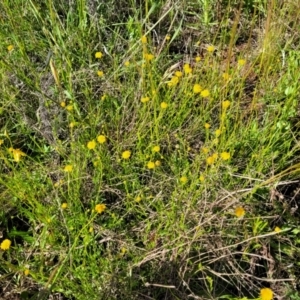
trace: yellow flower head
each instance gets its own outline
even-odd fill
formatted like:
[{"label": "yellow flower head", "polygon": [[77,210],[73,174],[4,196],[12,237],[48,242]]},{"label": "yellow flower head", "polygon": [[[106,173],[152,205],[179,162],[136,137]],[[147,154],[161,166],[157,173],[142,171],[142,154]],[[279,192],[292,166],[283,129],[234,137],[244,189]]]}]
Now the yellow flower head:
[{"label": "yellow flower head", "polygon": [[243,207],[238,207],[235,209],[235,213],[236,217],[240,218],[244,216],[245,215],[245,211]]},{"label": "yellow flower head", "polygon": [[97,141],[101,144],[105,143],[107,139],[106,140],[106,136],[102,135],[100,135],[97,137]]},{"label": "yellow flower head", "polygon": [[103,77],[104,76],[104,72],[100,70],[98,72],[97,70],[97,74],[99,77]]},{"label": "yellow flower head", "polygon": [[184,73],[187,74],[191,74],[192,73],[192,69],[189,64],[184,64],[183,69],[184,69]]},{"label": "yellow flower head", "polygon": [[215,153],[211,156],[215,159],[219,158],[218,157],[218,153]]},{"label": "yellow flower head", "polygon": [[221,135],[222,131],[219,129],[218,128],[215,132],[216,137],[219,137]]},{"label": "yellow flower head", "polygon": [[193,88],[193,92],[196,94],[200,93],[202,91],[202,87],[198,84],[195,84]]},{"label": "yellow flower head", "polygon": [[106,207],[106,205],[104,204],[97,204],[95,207],[95,211],[100,214],[101,213],[105,211]]},{"label": "yellow flower head", "polygon": [[10,148],[9,151],[12,152],[14,159],[15,162],[20,162],[22,156],[26,156],[26,154],[19,149],[16,149]]},{"label": "yellow flower head", "polygon": [[201,96],[204,98],[209,97],[210,93],[208,89],[204,89],[206,90],[201,91]]},{"label": "yellow flower head", "polygon": [[209,45],[207,48],[207,51],[211,53],[214,52],[215,48],[213,45]]},{"label": "yellow flower head", "polygon": [[168,86],[172,87],[170,86],[176,86],[177,85],[179,81],[179,77],[177,76],[173,76],[169,82],[168,81]]},{"label": "yellow flower head", "polygon": [[210,150],[206,147],[202,147],[201,150],[203,153],[207,154],[209,151]]},{"label": "yellow flower head", "polygon": [[200,182],[204,182],[205,181],[205,177],[202,175],[201,174],[199,178]]},{"label": "yellow flower head", "polygon": [[141,196],[137,196],[135,199],[135,203],[136,201],[137,203],[141,201],[142,199],[142,197]]},{"label": "yellow flower head", "polygon": [[127,68],[130,64],[130,62],[129,61],[125,61],[124,64]]},{"label": "yellow flower head", "polygon": [[66,106],[66,102],[65,101],[61,101],[63,102],[60,102],[60,106],[63,108],[67,107]]},{"label": "yellow flower head", "polygon": [[228,152],[222,152],[221,154],[221,158],[225,161],[230,159],[230,153]]},{"label": "yellow flower head", "polygon": [[155,160],[155,165],[156,167],[160,167],[161,165],[161,161],[157,160],[156,162]]},{"label": "yellow flower head", "polygon": [[146,44],[147,42],[147,38],[144,34],[141,38],[141,40],[142,44]]},{"label": "yellow flower head", "polygon": [[207,158],[206,161],[208,165],[212,165],[214,163],[215,159],[213,156],[211,156]]},{"label": "yellow flower head", "polygon": [[187,176],[183,176],[180,178],[180,182],[183,184],[187,183],[188,180]]},{"label": "yellow flower head", "polygon": [[246,60],[244,59],[239,59],[238,62],[239,67],[240,66],[244,66],[246,64]]},{"label": "yellow flower head", "polygon": [[73,110],[73,105],[70,104],[66,106],[66,110],[71,111]]},{"label": "yellow flower head", "polygon": [[195,59],[196,62],[200,62],[201,61],[201,57],[200,56],[196,56]]},{"label": "yellow flower head", "polygon": [[96,144],[95,140],[91,140],[93,141],[89,141],[87,144],[87,148],[91,150],[95,149],[96,145]]},{"label": "yellow flower head", "polygon": [[68,204],[66,203],[62,203],[61,207],[62,209],[66,209],[68,206]]},{"label": "yellow flower head", "polygon": [[147,168],[150,169],[154,169],[155,167],[155,163],[151,161],[150,160],[147,164]]},{"label": "yellow flower head", "polygon": [[222,109],[227,110],[225,109],[229,108],[230,104],[230,101],[228,100],[226,100],[222,102]]},{"label": "yellow flower head", "polygon": [[101,59],[103,55],[102,52],[96,52],[95,54],[95,58]]},{"label": "yellow flower head", "polygon": [[160,105],[162,109],[166,109],[168,106],[169,105],[165,102],[161,102],[161,104]]},{"label": "yellow flower head", "polygon": [[8,250],[9,249],[11,245],[11,241],[8,239],[6,239],[2,241],[0,247],[0,249],[4,250]]},{"label": "yellow flower head", "polygon": [[212,126],[208,123],[205,123],[204,125],[205,129],[208,129]]},{"label": "yellow flower head", "polygon": [[260,291],[260,299],[263,300],[272,300],[273,298],[273,291],[269,288],[262,288]]},{"label": "yellow flower head", "polygon": [[7,49],[9,52],[13,50],[14,46],[13,45],[9,45],[8,44]]},{"label": "yellow flower head", "polygon": [[125,159],[129,159],[131,155],[131,151],[127,150],[122,153],[122,158]]},{"label": "yellow flower head", "polygon": [[175,77],[176,76],[179,78],[183,76],[183,73],[180,71],[176,71],[175,73]]},{"label": "yellow flower head", "polygon": [[72,172],[73,168],[73,166],[71,165],[67,165],[64,167],[64,171],[67,172]]},{"label": "yellow flower head", "polygon": [[25,269],[24,271],[24,275],[27,276],[29,275],[30,271],[29,269]]},{"label": "yellow flower head", "polygon": [[152,149],[153,152],[160,152],[160,147],[158,144],[156,147],[155,145]]},{"label": "yellow flower head", "polygon": [[275,232],[277,233],[281,232],[281,231],[280,227],[276,226],[274,229]]},{"label": "yellow flower head", "polygon": [[154,55],[152,54],[147,53],[143,55],[145,56],[144,57],[146,61],[150,61],[154,59]]},{"label": "yellow flower head", "polygon": [[222,76],[225,81],[226,79],[226,81],[231,79],[230,75],[227,73],[223,73]]},{"label": "yellow flower head", "polygon": [[171,38],[169,34],[167,34],[165,38],[166,40],[170,40]]},{"label": "yellow flower head", "polygon": [[151,99],[148,97],[142,97],[141,100],[142,103],[145,103],[149,101]]}]

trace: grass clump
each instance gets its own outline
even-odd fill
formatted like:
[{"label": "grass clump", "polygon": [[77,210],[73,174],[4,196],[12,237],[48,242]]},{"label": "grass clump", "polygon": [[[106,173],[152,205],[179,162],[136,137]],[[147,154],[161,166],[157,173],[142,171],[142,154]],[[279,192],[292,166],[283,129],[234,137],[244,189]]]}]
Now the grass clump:
[{"label": "grass clump", "polygon": [[299,242],[298,118],[299,64],[296,4],[259,1],[194,1],[178,2],[146,1],[140,4],[109,1],[108,5],[92,1],[46,2],[16,1],[0,3],[0,93],[1,213],[0,217],[1,247],[0,284],[2,288],[2,298],[47,299],[56,295],[65,299],[269,299],[277,297],[299,297],[296,291],[299,286],[298,246]]}]

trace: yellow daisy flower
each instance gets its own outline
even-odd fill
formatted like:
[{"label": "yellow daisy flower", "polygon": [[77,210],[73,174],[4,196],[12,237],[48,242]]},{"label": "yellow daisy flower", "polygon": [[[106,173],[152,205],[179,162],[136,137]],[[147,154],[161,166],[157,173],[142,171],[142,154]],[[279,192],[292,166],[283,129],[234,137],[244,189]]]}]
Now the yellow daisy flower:
[{"label": "yellow daisy flower", "polygon": [[96,145],[96,144],[95,140],[91,140],[93,141],[89,141],[87,144],[87,148],[91,150],[95,149]]},{"label": "yellow daisy flower", "polygon": [[6,239],[2,241],[0,247],[0,249],[4,250],[8,250],[9,249],[11,245],[11,241],[8,239]]},{"label": "yellow daisy flower", "polygon": [[127,150],[122,153],[122,158],[125,159],[129,159],[131,155],[131,151]]},{"label": "yellow daisy flower", "polygon": [[105,211],[106,207],[106,205],[104,204],[97,204],[95,207],[95,211],[100,214],[101,213]]}]

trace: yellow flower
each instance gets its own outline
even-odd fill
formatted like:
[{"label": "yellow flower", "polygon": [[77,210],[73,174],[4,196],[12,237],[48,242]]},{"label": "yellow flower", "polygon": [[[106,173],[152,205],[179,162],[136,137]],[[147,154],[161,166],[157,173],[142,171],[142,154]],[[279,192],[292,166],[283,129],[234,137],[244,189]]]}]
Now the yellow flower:
[{"label": "yellow flower", "polygon": [[89,233],[93,233],[94,229],[92,226],[89,228]]},{"label": "yellow flower", "polygon": [[141,196],[137,196],[135,199],[135,202],[139,202],[143,199],[142,198]]},{"label": "yellow flower", "polygon": [[144,34],[141,38],[141,40],[142,44],[146,44],[147,42],[147,38]]},{"label": "yellow flower", "polygon": [[8,44],[7,49],[9,52],[13,50],[14,46],[13,45],[9,45]]},{"label": "yellow flower", "polygon": [[166,109],[168,106],[169,105],[165,102],[161,102],[161,104],[160,105],[162,109]]},{"label": "yellow flower", "polygon": [[230,101],[228,100],[222,102],[222,107],[224,110],[228,108],[230,105]]},{"label": "yellow flower", "polygon": [[61,101],[63,102],[60,102],[60,106],[63,108],[67,107],[66,106],[66,102],[65,101]]},{"label": "yellow flower", "polygon": [[125,61],[124,64],[127,68],[130,64],[130,62],[129,61]]},{"label": "yellow flower", "polygon": [[173,76],[169,82],[168,81],[168,86],[176,86],[177,85],[179,81],[179,77],[177,76]]},{"label": "yellow flower", "polygon": [[71,165],[67,165],[64,167],[64,171],[67,172],[72,172],[73,168],[73,166]]},{"label": "yellow flower", "polygon": [[192,69],[189,64],[184,64],[183,69],[184,69],[184,73],[187,74],[191,74],[192,73]]},{"label": "yellow flower", "polygon": [[204,98],[209,97],[210,93],[208,89],[204,89],[206,90],[201,91],[201,96]]},{"label": "yellow flower", "polygon": [[154,169],[155,167],[155,163],[151,161],[150,160],[147,164],[147,168],[150,169]]},{"label": "yellow flower", "polygon": [[97,141],[101,144],[105,143],[107,139],[106,138],[104,135],[100,135],[97,137]]},{"label": "yellow flower", "polygon": [[148,97],[142,97],[141,100],[142,103],[145,103],[149,101],[151,99]]},{"label": "yellow flower", "polygon": [[122,158],[125,159],[129,159],[131,155],[131,151],[127,150],[122,153]]},{"label": "yellow flower", "polygon": [[157,167],[161,166],[161,161],[157,160],[156,162],[155,160],[155,166]]},{"label": "yellow flower", "polygon": [[20,162],[22,156],[26,156],[26,154],[19,149],[17,149],[9,148],[9,151],[12,152],[14,159],[15,162]]},{"label": "yellow flower", "polygon": [[205,178],[203,175],[199,175],[201,176],[199,178],[200,182],[204,182]]},{"label": "yellow flower", "polygon": [[231,79],[230,75],[227,73],[223,73],[222,75],[223,79],[227,81],[227,80]]},{"label": "yellow flower", "polygon": [[95,211],[100,214],[101,213],[105,211],[106,207],[106,205],[104,204],[97,204],[95,207]]},{"label": "yellow flower", "polygon": [[69,126],[71,129],[75,127],[76,123],[75,122],[71,122],[69,125]]},{"label": "yellow flower", "polygon": [[269,288],[262,288],[260,291],[260,296],[261,300],[272,300],[273,298],[273,291]]},{"label": "yellow flower", "polygon": [[208,129],[212,126],[208,123],[205,123],[204,125],[205,129]]},{"label": "yellow flower", "polygon": [[96,144],[95,140],[91,140],[93,141],[89,141],[87,144],[87,148],[91,150],[95,149],[96,145]]},{"label": "yellow flower", "polygon": [[280,227],[276,226],[274,229],[275,232],[277,233],[281,232],[281,231]]},{"label": "yellow flower", "polygon": [[214,163],[215,159],[213,156],[211,156],[207,158],[206,161],[208,165],[212,165]]},{"label": "yellow flower", "polygon": [[170,40],[170,38],[171,38],[169,34],[167,34],[165,38],[166,40]]},{"label": "yellow flower", "polygon": [[183,184],[185,184],[188,180],[187,176],[183,176],[180,178],[180,182]]},{"label": "yellow flower", "polygon": [[69,104],[71,105],[67,105],[66,108],[66,110],[71,111],[73,110],[73,105]]},{"label": "yellow flower", "polygon": [[4,142],[4,140],[2,139],[0,139],[0,144],[1,146]]},{"label": "yellow flower", "polygon": [[103,55],[102,52],[96,52],[95,54],[95,58],[101,59]]},{"label": "yellow flower", "polygon": [[215,159],[219,158],[218,157],[218,153],[215,153],[211,156]]},{"label": "yellow flower", "polygon": [[241,66],[245,65],[246,61],[245,59],[239,59],[238,61],[238,65]]},{"label": "yellow flower", "polygon": [[211,45],[207,47],[207,51],[211,53],[214,52],[215,48],[213,45]]},{"label": "yellow flower", "polygon": [[61,207],[62,209],[66,209],[68,206],[68,204],[66,203],[62,203]]},{"label": "yellow flower", "polygon": [[245,211],[243,207],[237,207],[235,210],[235,215],[239,218],[243,217],[245,215]]},{"label": "yellow flower", "polygon": [[3,240],[0,246],[1,249],[3,250],[7,250],[9,249],[11,245],[11,241],[8,239],[4,239],[6,240]]},{"label": "yellow flower", "polygon": [[203,153],[207,154],[209,151],[209,149],[205,147],[202,147],[201,149]]},{"label": "yellow flower", "polygon": [[183,73],[180,71],[176,71],[175,73],[175,77],[176,76],[179,78],[183,76]]},{"label": "yellow flower", "polygon": [[195,84],[193,88],[193,92],[196,94],[200,93],[202,91],[202,87],[198,84]]},{"label": "yellow flower", "polygon": [[220,129],[217,129],[215,132],[216,137],[219,137],[221,134],[222,133]]},{"label": "yellow flower", "polygon": [[27,276],[29,275],[30,271],[29,269],[25,269],[24,271],[24,275]]},{"label": "yellow flower", "polygon": [[154,55],[152,54],[147,53],[143,55],[145,56],[144,57],[146,61],[150,61],[154,59]]},{"label": "yellow flower", "polygon": [[98,72],[97,70],[97,74],[99,77],[103,77],[104,76],[104,72],[100,70]]},{"label": "yellow flower", "polygon": [[106,93],[105,95],[104,93],[101,98],[102,101],[104,101],[107,97]]},{"label": "yellow flower", "polygon": [[153,152],[159,152],[160,150],[160,146],[156,145],[158,146],[154,146],[152,149]]},{"label": "yellow flower", "polygon": [[223,152],[221,153],[221,157],[224,161],[225,159],[225,161],[230,159],[230,153],[228,152]]},{"label": "yellow flower", "polygon": [[201,61],[201,57],[200,56],[196,56],[195,59],[196,62],[200,62]]}]

